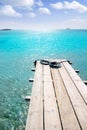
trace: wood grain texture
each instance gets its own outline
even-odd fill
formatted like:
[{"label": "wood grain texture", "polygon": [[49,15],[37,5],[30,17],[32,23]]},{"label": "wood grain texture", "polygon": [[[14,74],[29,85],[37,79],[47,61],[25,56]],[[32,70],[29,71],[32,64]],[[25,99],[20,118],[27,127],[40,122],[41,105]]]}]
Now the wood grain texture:
[{"label": "wood grain texture", "polygon": [[58,102],[58,104],[60,112],[61,118],[63,129],[64,130],[81,130],[79,126],[78,121],[75,115],[74,111],[72,107],[72,105],[68,96],[64,85],[62,79],[58,70],[56,69],[51,69],[53,78],[54,85],[57,98]]},{"label": "wood grain texture", "polygon": [[35,74],[33,87],[32,89],[32,93],[30,105],[28,115],[26,126],[26,130],[43,130],[43,99],[42,84],[42,65],[38,62],[36,66],[36,70]]},{"label": "wood grain texture", "polygon": [[71,77],[74,83],[81,94],[84,99],[86,103],[87,106],[87,87],[82,80],[78,75],[79,74],[75,73],[75,70],[66,62],[63,63],[68,73]]},{"label": "wood grain texture", "polygon": [[50,62],[53,61],[51,62],[57,61],[55,62],[60,62],[61,66],[60,68],[50,68],[50,66],[48,65],[43,65],[38,61],[36,65],[34,80],[33,84],[32,93],[29,109],[28,114],[26,125],[26,129],[24,130],[87,130],[87,87],[80,78],[75,71],[67,61],[68,60],[60,60],[62,59],[56,60],[58,59],[52,60],[51,58]]},{"label": "wood grain texture", "polygon": [[62,130],[60,120],[57,106],[55,94],[52,81],[50,70],[49,66],[45,65],[47,66],[44,66],[44,113],[45,119],[44,117],[45,122],[44,120],[45,124],[45,130]]},{"label": "wood grain texture", "polygon": [[62,78],[67,91],[68,95],[69,96],[72,103],[72,105],[74,109],[75,114],[79,122],[80,127],[84,130],[87,130],[87,107],[79,92],[76,87],[69,75],[65,69],[63,65],[62,69],[61,67],[59,71],[60,73]]}]

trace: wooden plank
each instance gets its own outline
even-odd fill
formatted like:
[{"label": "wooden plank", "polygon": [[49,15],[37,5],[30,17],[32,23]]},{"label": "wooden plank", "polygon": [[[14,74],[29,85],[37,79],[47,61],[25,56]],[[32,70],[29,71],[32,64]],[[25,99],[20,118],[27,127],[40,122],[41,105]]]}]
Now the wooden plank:
[{"label": "wooden plank", "polygon": [[51,69],[53,78],[54,85],[57,98],[59,108],[60,112],[61,118],[63,129],[64,130],[81,130],[77,120],[74,112],[70,101],[66,91],[65,87],[63,83],[60,75],[58,70],[56,69]]},{"label": "wooden plank", "polygon": [[43,129],[48,130],[62,130],[60,121],[59,116],[58,110],[57,106],[56,99],[53,86],[52,81],[51,74],[50,73],[50,69],[48,65],[45,65],[44,68],[44,122],[45,128]]},{"label": "wooden plank", "polygon": [[27,121],[26,126],[26,130],[43,130],[43,99],[42,94],[43,96],[42,87],[42,65],[38,62],[37,62],[35,75],[34,80],[34,82],[32,92],[31,100],[29,109]]},{"label": "wooden plank", "polygon": [[81,130],[87,130],[87,107],[84,101],[76,87],[69,75],[65,69],[63,65],[59,70],[60,73],[64,84],[66,88],[67,92],[72,104],[75,114],[79,122],[80,128],[81,126]]},{"label": "wooden plank", "polygon": [[64,64],[64,66],[71,77],[77,88],[83,97],[83,98],[86,103],[87,106],[87,87],[78,75],[79,74],[75,73],[74,69],[66,62],[62,63]]}]

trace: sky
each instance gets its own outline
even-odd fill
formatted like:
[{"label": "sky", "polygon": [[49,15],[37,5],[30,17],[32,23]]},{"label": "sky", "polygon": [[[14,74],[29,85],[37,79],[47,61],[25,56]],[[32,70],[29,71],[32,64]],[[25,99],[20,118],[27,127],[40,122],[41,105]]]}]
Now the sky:
[{"label": "sky", "polygon": [[0,0],[0,28],[5,28],[18,29],[22,29],[39,30],[45,30],[62,29],[68,28],[77,29],[87,29],[87,0]]}]

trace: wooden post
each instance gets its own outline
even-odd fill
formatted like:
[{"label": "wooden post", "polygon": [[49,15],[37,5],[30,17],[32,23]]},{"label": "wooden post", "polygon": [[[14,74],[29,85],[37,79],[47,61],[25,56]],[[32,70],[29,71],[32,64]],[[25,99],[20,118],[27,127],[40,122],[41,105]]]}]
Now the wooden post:
[{"label": "wooden post", "polygon": [[29,79],[29,82],[34,82],[34,79]]},{"label": "wooden post", "polygon": [[87,86],[87,81],[83,81],[85,85],[86,84]]},{"label": "wooden post", "polygon": [[79,70],[75,70],[76,73],[79,73]]},{"label": "wooden post", "polygon": [[35,68],[32,68],[31,71],[35,71]]}]

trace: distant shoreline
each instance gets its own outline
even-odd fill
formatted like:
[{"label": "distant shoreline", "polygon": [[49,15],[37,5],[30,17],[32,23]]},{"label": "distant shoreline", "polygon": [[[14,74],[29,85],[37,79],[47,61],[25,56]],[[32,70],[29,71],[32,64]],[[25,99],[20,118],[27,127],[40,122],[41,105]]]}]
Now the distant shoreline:
[{"label": "distant shoreline", "polygon": [[13,29],[11,29],[0,29],[0,31],[9,31]]}]

